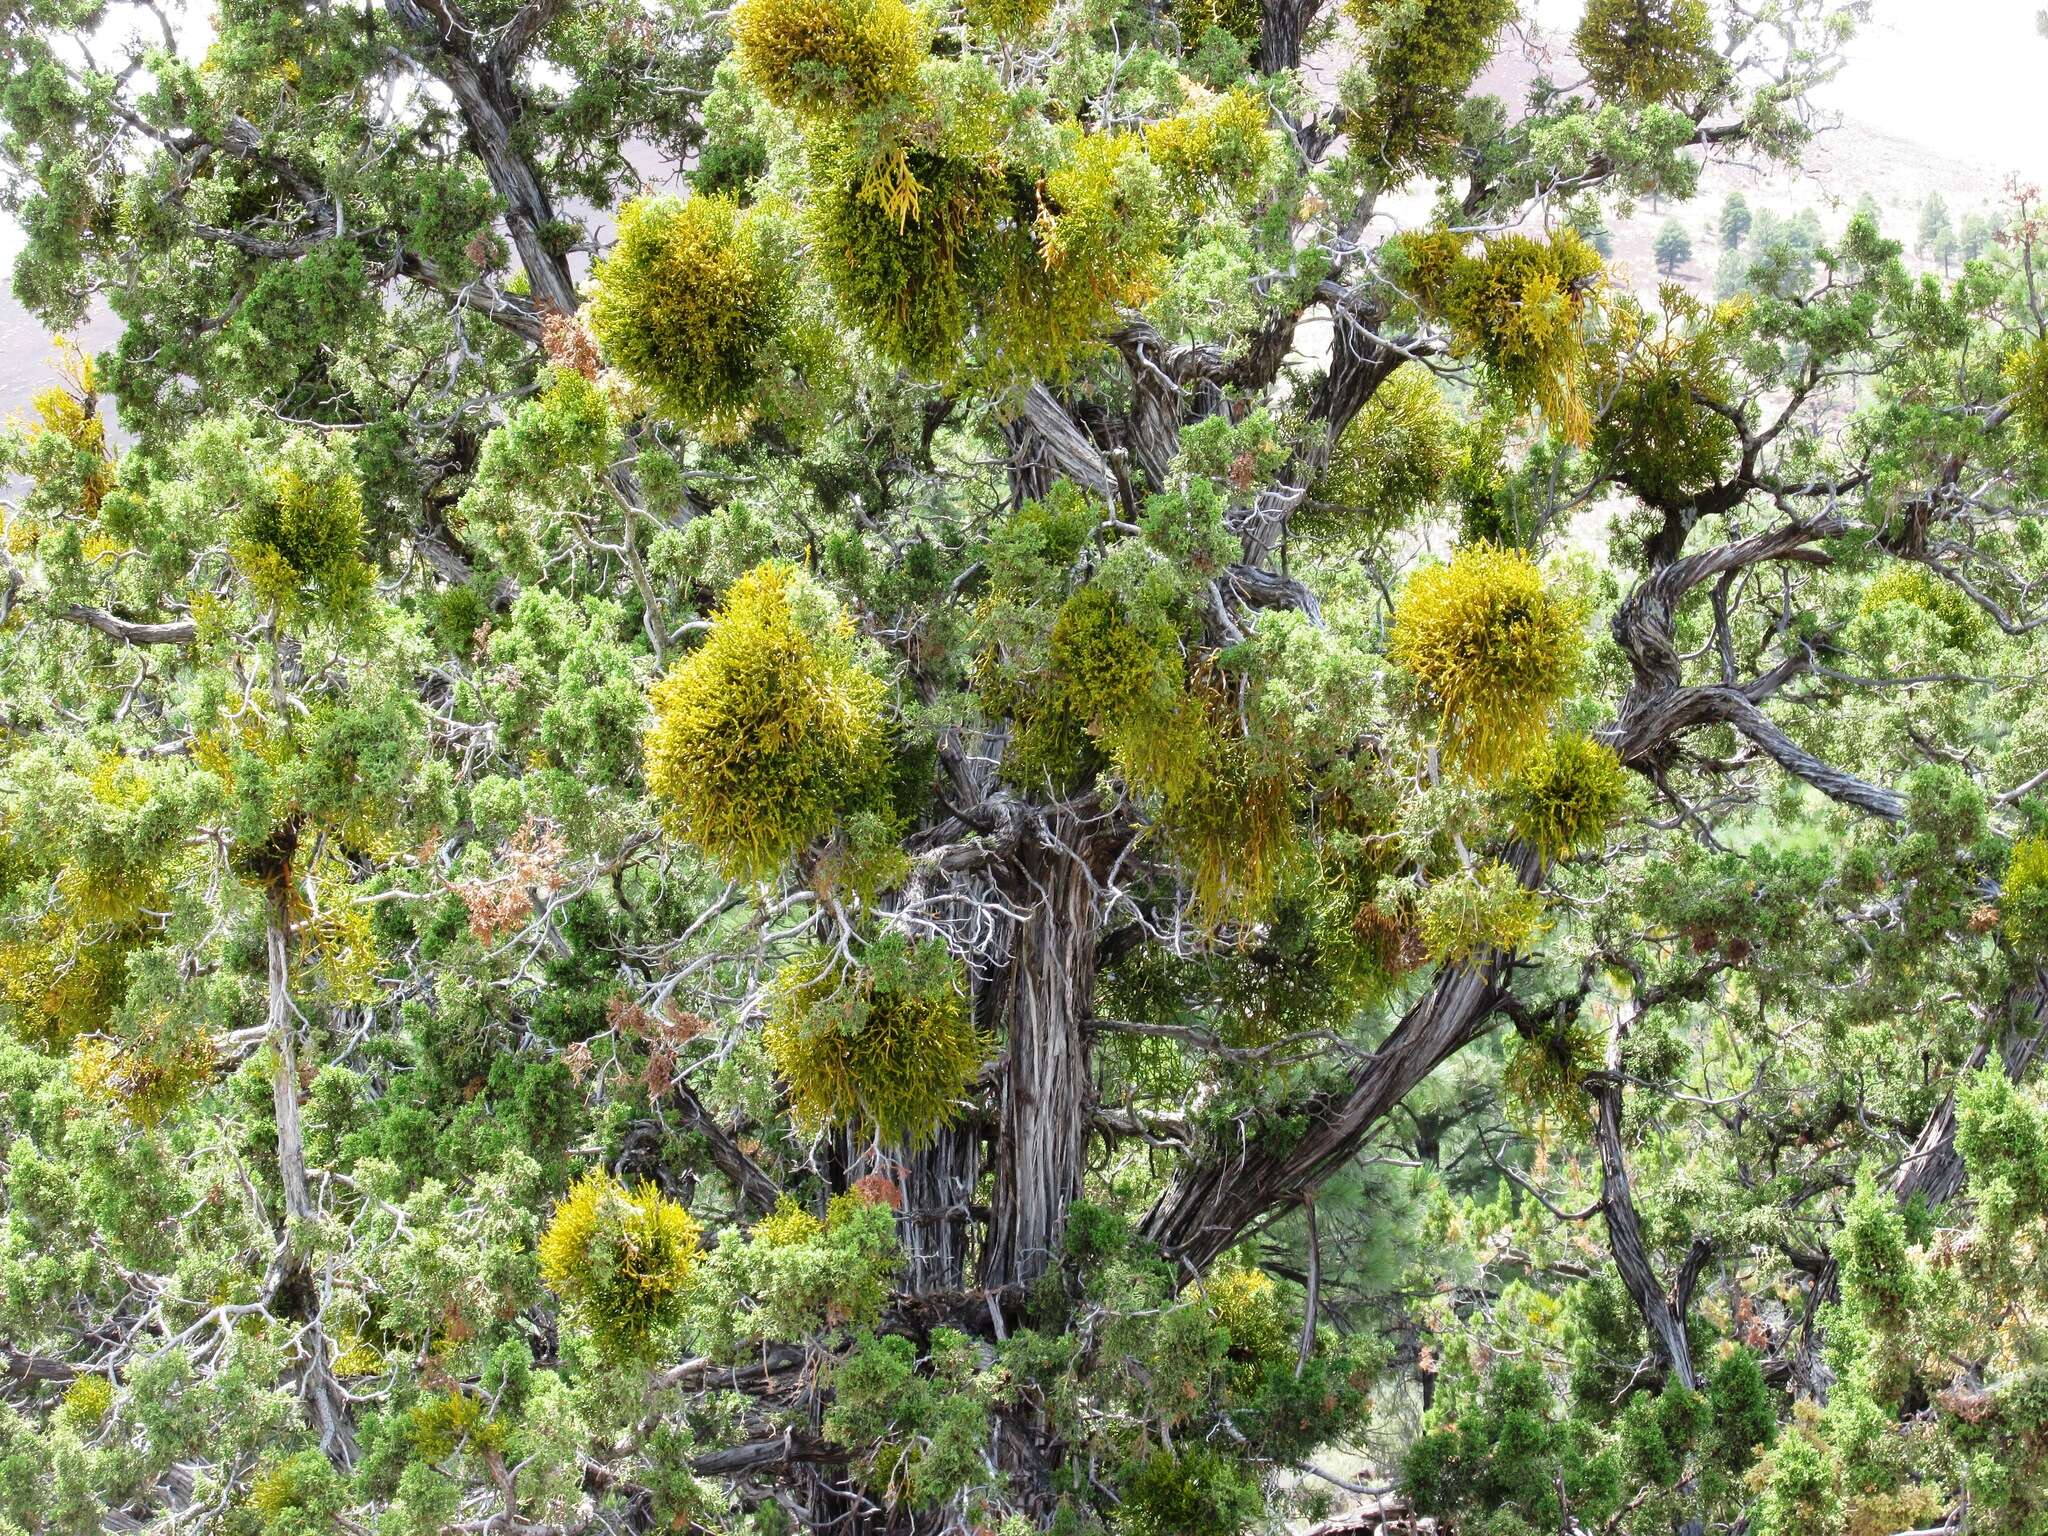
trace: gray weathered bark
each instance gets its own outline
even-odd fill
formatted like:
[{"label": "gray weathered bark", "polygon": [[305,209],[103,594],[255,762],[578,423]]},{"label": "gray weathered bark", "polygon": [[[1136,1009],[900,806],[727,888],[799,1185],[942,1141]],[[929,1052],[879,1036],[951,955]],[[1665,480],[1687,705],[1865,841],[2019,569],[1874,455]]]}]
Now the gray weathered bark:
[{"label": "gray weathered bark", "polygon": [[104,609],[81,604],[71,604],[58,611],[60,618],[89,627],[110,638],[130,645],[180,644],[191,642],[197,635],[197,623],[190,619],[161,622],[147,622],[124,619]]},{"label": "gray weathered bark", "polygon": [[1263,0],[1257,61],[1261,73],[1274,74],[1298,68],[1301,62],[1303,36],[1320,8],[1320,0]]},{"label": "gray weathered bark", "polygon": [[1029,914],[1015,929],[1010,956],[989,984],[989,1016],[1004,1032],[990,1227],[978,1272],[983,1285],[994,1286],[1031,1281],[1053,1261],[1060,1248],[1067,1208],[1079,1196],[1092,1087],[1084,1025],[1092,1001],[1099,919],[1095,874],[1085,862],[1097,852],[1086,828],[1063,816],[1059,827],[1036,835],[1006,874],[1006,895]]},{"label": "gray weathered bark", "polygon": [[1830,559],[1817,545],[1846,531],[1847,521],[1835,515],[1794,522],[1688,556],[1669,558],[1630,593],[1611,621],[1614,637],[1632,665],[1633,683],[1613,725],[1599,734],[1627,764],[1655,778],[1662,771],[1682,734],[1705,725],[1729,725],[1784,769],[1839,802],[1892,821],[1904,816],[1905,801],[1897,792],[1856,778],[1797,745],[1761,708],[1761,703],[1807,669],[1806,656],[1797,652],[1756,678],[1738,683],[1728,649],[1719,683],[1685,685],[1675,633],[1675,613],[1686,594],[1710,579],[1730,580],[1754,565],[1776,561],[1826,565]]},{"label": "gray weathered bark", "polygon": [[981,1168],[982,1127],[967,1123],[941,1127],[931,1144],[907,1154],[902,1164],[902,1210],[899,1230],[905,1254],[905,1290],[919,1296],[958,1289],[966,1276],[972,1232],[970,1205]]},{"label": "gray weathered bark", "polygon": [[1013,499],[1018,503],[1044,497],[1057,479],[1065,479],[1106,501],[1116,496],[1116,479],[1106,458],[1071,415],[1043,384],[1033,384],[1025,395],[1014,417],[1004,426],[1010,447],[1010,476]]},{"label": "gray weathered bark", "polygon": [[[501,54],[481,61],[471,52],[476,30],[452,0],[386,0],[386,9],[401,30],[429,49],[428,60],[454,97],[470,142],[505,209],[506,225],[536,302],[566,314],[575,312],[579,301],[566,259],[546,246],[546,237],[557,216],[550,195],[527,158],[517,147],[518,106],[509,76],[512,60]],[[508,42],[523,42],[540,23],[536,20],[521,36],[508,36]]]}]

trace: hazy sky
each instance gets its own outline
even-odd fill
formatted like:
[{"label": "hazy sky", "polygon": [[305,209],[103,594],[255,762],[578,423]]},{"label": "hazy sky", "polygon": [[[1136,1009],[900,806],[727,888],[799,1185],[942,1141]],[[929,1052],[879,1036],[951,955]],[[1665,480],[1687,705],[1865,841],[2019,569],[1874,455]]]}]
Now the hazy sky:
[{"label": "hazy sky", "polygon": [[[1849,46],[1845,71],[1821,98],[1826,106],[1885,132],[2000,171],[2015,170],[2048,183],[2048,132],[2044,132],[2043,83],[2048,77],[2048,45],[2035,26],[2042,0],[1874,0],[1871,19]],[[1524,12],[1554,31],[1570,29],[1583,11],[1583,0],[1523,0]]]},{"label": "hazy sky", "polygon": [[2039,176],[2048,173],[2048,135],[2043,132],[2043,80],[2048,74],[2048,43],[2036,28],[2036,0],[1878,0],[1870,26],[1850,45],[1849,65],[1830,89],[1831,105],[1872,125],[1955,156]]}]

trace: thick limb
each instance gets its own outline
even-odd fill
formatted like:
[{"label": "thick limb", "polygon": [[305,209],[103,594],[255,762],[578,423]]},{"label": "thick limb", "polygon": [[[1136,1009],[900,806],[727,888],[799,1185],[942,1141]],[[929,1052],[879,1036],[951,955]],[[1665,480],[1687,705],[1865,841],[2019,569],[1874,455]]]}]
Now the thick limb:
[{"label": "thick limb", "polygon": [[301,1395],[324,1452],[345,1467],[353,1462],[356,1449],[345,1396],[328,1359],[328,1342],[321,1324],[317,1282],[302,1244],[319,1214],[311,1197],[299,1108],[299,1072],[288,976],[288,891],[282,878],[273,881],[266,910],[267,1020],[275,1062],[273,1090],[279,1168],[285,1207],[284,1232],[266,1291],[305,1320],[304,1360],[299,1372]]}]

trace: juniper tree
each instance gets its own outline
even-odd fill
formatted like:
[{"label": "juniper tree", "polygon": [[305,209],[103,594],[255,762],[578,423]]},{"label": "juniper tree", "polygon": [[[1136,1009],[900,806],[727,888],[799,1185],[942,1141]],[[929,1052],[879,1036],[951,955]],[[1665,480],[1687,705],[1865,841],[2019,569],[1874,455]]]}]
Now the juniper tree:
[{"label": "juniper tree", "polygon": [[1951,275],[1955,260],[1960,251],[1960,244],[1956,233],[1952,227],[1944,226],[1936,240],[1932,255],[1940,264],[1944,276]]},{"label": "juniper tree", "polygon": [[[2034,211],[1953,286],[1912,276],[1870,221],[1755,242],[1739,296],[1621,293],[1583,235],[1611,205],[1693,192],[1710,157],[1795,158],[1856,6],[1597,0],[1522,117],[1471,93],[1514,16],[1507,0],[1136,7],[844,0],[220,6],[212,21],[87,0],[31,0],[8,17],[5,159],[27,241],[15,287],[54,326],[106,301],[122,329],[11,431],[0,574],[0,1108],[9,1138],[0,1258],[0,1518],[10,1529],[1241,1531],[1319,1507],[1296,1472],[1329,1446],[1364,1446],[1445,1527],[1867,1529],[2038,1522],[2041,1109],[2048,737],[2037,696],[2048,368]],[[1311,52],[1347,65],[1323,98],[1300,67]]]}]

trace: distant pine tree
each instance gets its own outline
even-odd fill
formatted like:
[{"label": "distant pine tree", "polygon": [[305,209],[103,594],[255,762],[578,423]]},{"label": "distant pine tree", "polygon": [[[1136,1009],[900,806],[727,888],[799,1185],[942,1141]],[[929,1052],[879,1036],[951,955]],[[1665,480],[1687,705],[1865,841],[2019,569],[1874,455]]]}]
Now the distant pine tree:
[{"label": "distant pine tree", "polygon": [[1730,193],[1723,206],[1719,220],[1719,230],[1722,247],[1728,251],[1739,247],[1750,231],[1753,219],[1748,203],[1740,191]]},{"label": "distant pine tree", "polygon": [[1938,192],[1932,192],[1922,206],[1915,249],[1922,256],[1935,254],[1944,234],[1951,231],[1949,214],[1944,200]]},{"label": "distant pine tree", "polygon": [[1654,251],[1657,269],[1668,277],[1691,260],[1693,252],[1692,239],[1685,229],[1676,219],[1667,219],[1655,239]]}]

